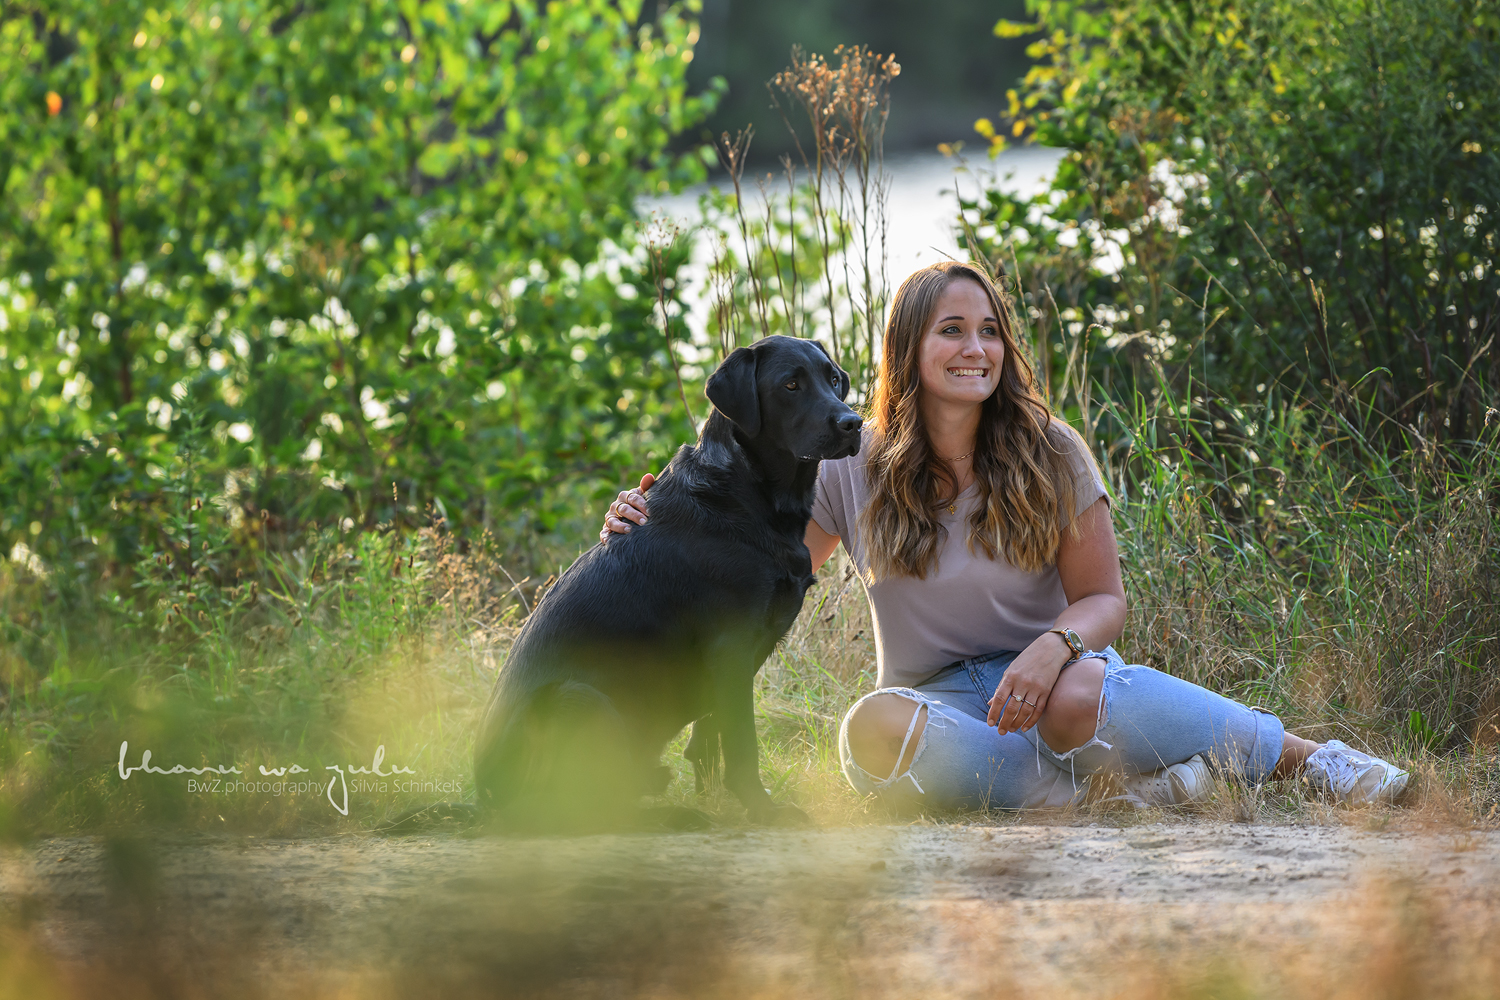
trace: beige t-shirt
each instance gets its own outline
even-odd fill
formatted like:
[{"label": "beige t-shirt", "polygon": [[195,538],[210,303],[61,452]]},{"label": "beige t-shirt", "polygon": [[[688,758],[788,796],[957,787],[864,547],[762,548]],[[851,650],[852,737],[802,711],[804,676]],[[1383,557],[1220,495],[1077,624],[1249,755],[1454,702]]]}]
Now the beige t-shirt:
[{"label": "beige t-shirt", "polygon": [[[889,577],[867,586],[876,637],[879,687],[912,686],[954,661],[999,651],[1023,649],[1052,626],[1068,604],[1055,564],[1033,574],[1018,569],[1001,556],[992,560],[968,547],[968,520],[977,502],[977,489],[972,485],[957,498],[954,513],[939,513],[948,534],[935,568],[925,579],[903,576]],[[859,455],[821,463],[812,519],[824,530],[839,537],[862,576],[868,580],[868,561],[860,530],[860,515],[870,496],[865,466],[870,432]],[[1078,481],[1075,510],[1081,513],[1107,494],[1104,482],[1082,439],[1068,427],[1067,437],[1075,445],[1070,457]]]}]

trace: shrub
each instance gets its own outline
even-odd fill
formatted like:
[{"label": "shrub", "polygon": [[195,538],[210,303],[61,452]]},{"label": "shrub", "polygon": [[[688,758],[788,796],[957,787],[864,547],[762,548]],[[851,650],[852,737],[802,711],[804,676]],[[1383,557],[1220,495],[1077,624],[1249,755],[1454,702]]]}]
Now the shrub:
[{"label": "shrub", "polygon": [[[456,524],[547,529],[580,505],[560,478],[614,481],[617,466],[664,453],[692,427],[662,390],[672,379],[645,251],[636,246],[635,198],[701,175],[701,162],[667,153],[669,135],[702,117],[712,100],[686,96],[683,75],[698,31],[684,8],[666,6],[642,19],[639,3],[299,3],[234,0],[209,7],[158,9],[143,3],[7,5],[0,21],[0,450],[0,541],[8,552],[19,541],[50,566],[128,564],[159,538],[170,503],[161,473],[184,431],[183,413],[202,410],[211,436],[201,460],[228,504],[292,532],[311,521],[424,521],[430,503]],[[668,285],[680,253],[658,267]]]},{"label": "shrub", "polygon": [[1278,380],[1292,381],[1347,413],[1357,396],[1427,437],[1463,441],[1476,435],[1500,383],[1500,353],[1491,348],[1500,326],[1500,120],[1494,97],[1500,90],[1500,16],[1477,0],[1432,5],[1413,0],[1356,3],[1351,0],[1136,0],[1108,6],[1029,0],[1036,24],[999,23],[997,34],[1043,33],[1029,50],[1039,61],[1009,98],[1005,127],[979,122],[996,151],[1016,135],[1068,150],[1049,190],[1031,199],[991,189],[962,208],[972,248],[1015,271],[1036,333],[1043,368],[1055,386],[1067,352],[1096,323],[1107,350],[1094,354],[1093,376],[1152,391],[1156,364],[1179,389],[1189,368],[1218,395],[1249,402]]}]

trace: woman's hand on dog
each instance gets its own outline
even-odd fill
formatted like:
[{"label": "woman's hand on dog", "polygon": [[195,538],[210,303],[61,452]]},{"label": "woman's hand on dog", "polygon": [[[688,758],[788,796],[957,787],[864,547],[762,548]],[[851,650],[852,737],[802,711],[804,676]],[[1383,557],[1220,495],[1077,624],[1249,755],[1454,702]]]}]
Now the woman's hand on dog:
[{"label": "woman's hand on dog", "polygon": [[601,543],[607,543],[609,535],[613,533],[625,534],[630,532],[632,524],[642,525],[646,523],[649,512],[645,494],[657,479],[654,475],[647,473],[642,476],[638,490],[622,491],[608,509],[600,536]]}]

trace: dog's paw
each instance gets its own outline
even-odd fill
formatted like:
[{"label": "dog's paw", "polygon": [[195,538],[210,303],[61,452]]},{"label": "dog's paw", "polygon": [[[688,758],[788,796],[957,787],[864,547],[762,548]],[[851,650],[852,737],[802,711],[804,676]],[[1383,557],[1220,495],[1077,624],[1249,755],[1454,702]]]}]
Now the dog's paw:
[{"label": "dog's paw", "polygon": [[751,821],[760,825],[786,827],[812,827],[813,823],[810,817],[798,807],[790,804],[773,802],[768,798],[766,804],[749,812]]}]

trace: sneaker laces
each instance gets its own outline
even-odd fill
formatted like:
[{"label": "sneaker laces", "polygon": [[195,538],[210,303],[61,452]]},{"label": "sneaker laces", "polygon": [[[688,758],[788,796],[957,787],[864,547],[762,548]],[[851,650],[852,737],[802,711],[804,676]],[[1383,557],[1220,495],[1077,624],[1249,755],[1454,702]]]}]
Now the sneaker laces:
[{"label": "sneaker laces", "polygon": [[1398,793],[1405,784],[1405,773],[1382,759],[1355,750],[1336,740],[1332,740],[1309,756],[1307,762],[1309,780],[1315,786],[1331,791],[1342,800],[1362,803],[1384,794],[1388,786],[1395,785]]},{"label": "sneaker laces", "polygon": [[1312,771],[1313,776],[1321,776],[1326,784],[1339,793],[1347,793],[1359,780],[1362,770],[1348,757],[1330,745],[1319,749],[1309,756],[1308,763],[1315,764],[1316,769]]}]

